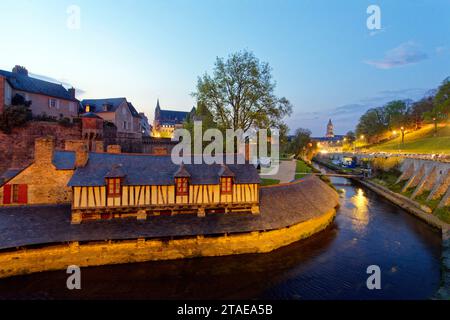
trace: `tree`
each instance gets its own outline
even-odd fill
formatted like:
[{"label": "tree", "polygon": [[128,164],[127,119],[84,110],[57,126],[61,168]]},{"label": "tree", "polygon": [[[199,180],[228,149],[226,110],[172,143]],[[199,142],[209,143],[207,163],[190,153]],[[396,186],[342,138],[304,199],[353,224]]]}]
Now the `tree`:
[{"label": "tree", "polygon": [[420,128],[422,124],[423,121],[427,119],[426,115],[434,110],[433,97],[426,97],[418,101],[413,104],[410,112],[411,118],[414,123],[415,127],[416,130]]},{"label": "tree", "polygon": [[388,103],[384,106],[383,110],[385,113],[385,117],[387,121],[388,129],[390,130],[394,130],[401,127],[407,127],[410,123],[408,113],[408,107],[405,101],[396,100]]},{"label": "tree", "polygon": [[289,151],[297,156],[298,156],[305,152],[311,142],[311,131],[308,129],[298,128],[300,129],[297,129],[293,138],[290,143],[289,147]]},{"label": "tree", "polygon": [[438,121],[447,121],[450,110],[450,78],[446,78],[443,82],[439,88],[434,98],[434,108],[432,112],[431,116],[435,118],[435,124],[437,120]]},{"label": "tree", "polygon": [[370,139],[382,134],[388,129],[387,123],[386,114],[382,108],[372,108],[374,109],[369,109],[366,113],[362,115],[360,119],[356,129],[356,133],[358,136],[363,135]]},{"label": "tree", "polygon": [[286,98],[278,98],[274,93],[276,85],[272,78],[270,64],[260,62],[251,52],[241,51],[230,55],[227,60],[220,58],[216,59],[213,76],[206,74],[198,78],[197,89],[193,94],[197,101],[205,105],[211,113],[215,121],[220,129],[241,129],[245,131],[251,128],[280,128],[283,124],[283,118],[291,114],[292,106]]},{"label": "tree", "polygon": [[32,119],[32,113],[28,105],[15,105],[11,106],[5,106],[3,113],[0,114],[0,130],[5,133],[9,134],[13,128],[21,126]]}]

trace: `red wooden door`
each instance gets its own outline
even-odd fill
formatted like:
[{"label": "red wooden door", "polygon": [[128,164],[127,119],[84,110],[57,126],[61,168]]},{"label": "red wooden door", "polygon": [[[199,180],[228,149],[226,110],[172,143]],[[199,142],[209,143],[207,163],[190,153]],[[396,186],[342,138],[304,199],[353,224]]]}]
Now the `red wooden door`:
[{"label": "red wooden door", "polygon": [[4,185],[3,190],[3,204],[11,204],[11,185]]},{"label": "red wooden door", "polygon": [[27,196],[27,185],[25,184],[20,184],[18,188],[18,203],[21,204],[26,204],[28,203]]}]

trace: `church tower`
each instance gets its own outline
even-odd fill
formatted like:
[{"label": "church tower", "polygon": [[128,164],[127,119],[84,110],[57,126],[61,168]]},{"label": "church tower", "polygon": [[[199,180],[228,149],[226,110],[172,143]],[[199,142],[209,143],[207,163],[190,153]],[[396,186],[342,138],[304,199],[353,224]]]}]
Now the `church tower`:
[{"label": "church tower", "polygon": [[334,126],[331,120],[332,119],[330,119],[327,126],[327,130],[326,137],[329,138],[333,138],[335,136],[334,133]]}]

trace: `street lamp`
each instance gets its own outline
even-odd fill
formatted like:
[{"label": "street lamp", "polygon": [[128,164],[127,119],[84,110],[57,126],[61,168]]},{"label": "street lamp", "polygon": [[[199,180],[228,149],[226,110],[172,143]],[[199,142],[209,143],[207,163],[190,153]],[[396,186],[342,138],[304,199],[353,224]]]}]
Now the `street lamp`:
[{"label": "street lamp", "polygon": [[401,130],[402,135],[402,139],[401,142],[403,146],[404,143],[404,139],[405,129],[402,125]]}]

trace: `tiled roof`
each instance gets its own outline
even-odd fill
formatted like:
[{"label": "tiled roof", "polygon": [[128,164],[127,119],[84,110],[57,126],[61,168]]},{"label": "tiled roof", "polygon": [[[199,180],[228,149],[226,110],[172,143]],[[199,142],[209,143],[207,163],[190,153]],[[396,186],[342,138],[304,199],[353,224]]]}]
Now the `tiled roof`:
[{"label": "tiled roof", "polygon": [[[90,153],[88,162],[85,167],[76,169],[75,173],[69,182],[69,186],[101,186],[105,185],[105,179],[111,171],[113,167],[122,164],[121,169],[125,176],[123,180],[124,185],[173,185],[174,183],[176,174],[180,172],[180,165],[174,164],[170,156],[137,155],[127,154]],[[190,184],[198,185],[215,184],[219,184],[220,180],[221,164],[203,164],[184,164],[183,174],[189,173],[190,177]],[[235,176],[235,183],[259,183],[260,179],[256,169],[252,164],[229,164],[228,167]]]},{"label": "tiled roof", "polygon": [[0,70],[0,76],[5,77],[9,84],[16,90],[23,91],[31,93],[40,94],[56,98],[77,102],[78,100],[72,97],[68,91],[62,85],[30,77],[25,75],[2,70]]}]

